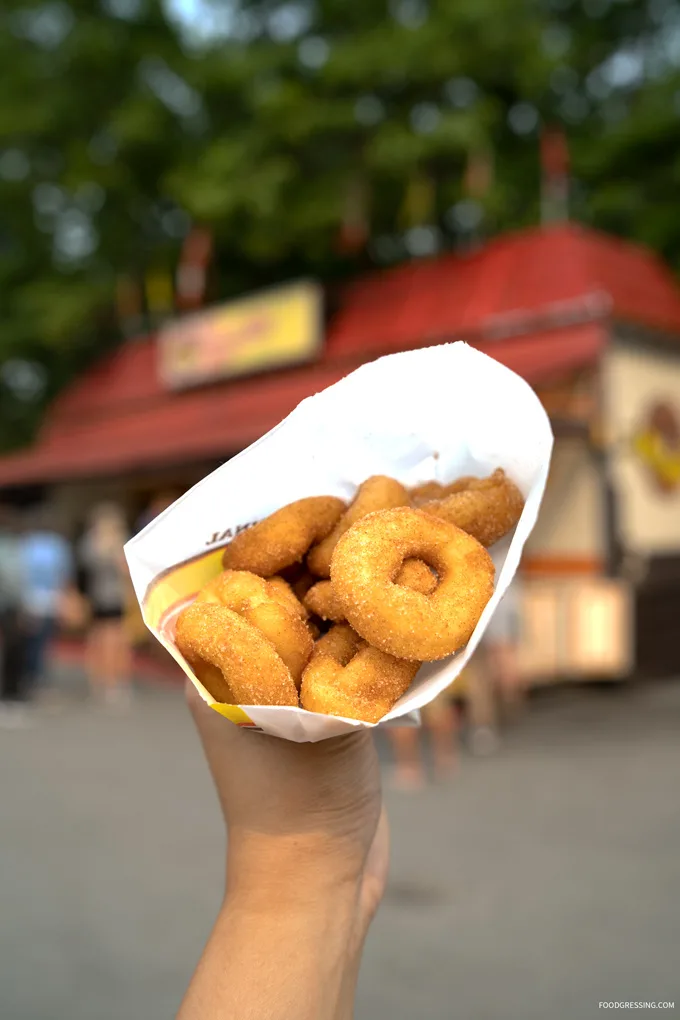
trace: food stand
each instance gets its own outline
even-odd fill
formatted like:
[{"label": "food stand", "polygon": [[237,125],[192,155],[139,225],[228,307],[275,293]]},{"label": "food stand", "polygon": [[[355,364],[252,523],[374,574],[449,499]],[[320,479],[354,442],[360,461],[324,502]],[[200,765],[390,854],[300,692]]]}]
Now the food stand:
[{"label": "food stand", "polygon": [[619,679],[635,672],[641,676],[680,672],[680,654],[673,639],[672,617],[680,612],[680,351],[662,338],[638,337],[613,323],[609,345],[597,364],[584,375],[543,394],[545,406],[552,409],[557,436],[551,476],[539,522],[530,540],[525,565],[523,598],[525,627],[521,653],[524,673],[538,683],[553,678]]},{"label": "food stand", "polygon": [[[131,340],[83,374],[53,404],[33,448],[0,458],[0,487],[9,499],[20,486],[43,484],[63,516],[74,524],[97,499],[117,498],[134,516],[143,497],[160,488],[184,488],[268,431],[303,399],[383,354],[462,338],[515,370],[535,387],[550,415],[556,436],[553,464],[542,511],[523,558],[524,635],[520,657],[531,682],[680,673],[680,648],[672,633],[680,608],[680,288],[670,271],[648,251],[570,223],[499,237],[473,252],[421,260],[352,281],[339,290],[325,293],[326,315],[321,317],[321,287],[303,283],[181,318],[159,335]],[[451,379],[451,400],[459,381]],[[488,408],[502,419],[503,408]]]}]

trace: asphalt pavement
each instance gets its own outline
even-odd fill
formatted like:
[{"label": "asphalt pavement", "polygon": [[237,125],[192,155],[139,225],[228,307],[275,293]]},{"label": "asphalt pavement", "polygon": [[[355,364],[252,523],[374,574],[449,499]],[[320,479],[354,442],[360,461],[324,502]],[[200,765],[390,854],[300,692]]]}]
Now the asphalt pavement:
[{"label": "asphalt pavement", "polygon": [[[673,1000],[680,1015],[680,681],[618,688],[550,691],[535,700],[492,759],[463,757],[455,781],[410,794],[386,790],[394,836],[390,887],[366,949],[356,1015],[361,1020],[580,1020],[603,1015],[599,1001]],[[130,714],[121,717],[93,709],[85,702],[77,673],[60,676],[63,702],[57,711],[40,710],[31,729],[0,732],[0,1020],[166,1020],[173,1016],[219,904],[223,867],[223,831],[197,742],[178,690],[142,688]]]}]

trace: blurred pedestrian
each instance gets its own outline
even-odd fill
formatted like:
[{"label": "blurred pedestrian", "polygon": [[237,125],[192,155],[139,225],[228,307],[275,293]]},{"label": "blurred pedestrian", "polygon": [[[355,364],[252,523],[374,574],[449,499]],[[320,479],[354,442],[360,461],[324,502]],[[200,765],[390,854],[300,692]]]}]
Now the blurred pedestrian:
[{"label": "blurred pedestrian", "polygon": [[458,758],[458,710],[454,697],[454,690],[457,697],[460,679],[451,685],[431,702],[421,709],[422,729],[410,726],[395,726],[388,730],[395,758],[393,781],[396,787],[406,790],[420,789],[425,785],[427,777],[423,754],[423,737],[429,737],[432,754],[434,776],[437,781],[444,781],[454,774]]},{"label": "blurred pedestrian", "polygon": [[135,533],[140,532],[159,515],[175,502],[179,495],[178,491],[162,490],[152,497],[148,504],[139,516],[136,522],[135,529]]},{"label": "blurred pedestrian", "polygon": [[21,606],[22,576],[20,546],[13,511],[8,507],[0,504],[0,725],[7,727],[21,725],[25,720],[23,705],[27,696],[24,651],[24,637],[21,625]]},{"label": "blurred pedestrian", "polygon": [[[158,662],[167,663],[169,656],[165,649],[152,636],[144,622],[138,601],[131,591],[131,596],[128,600],[126,608],[125,624],[132,648],[143,651],[145,655]],[[154,493],[135,520],[134,529],[135,535],[140,532],[170,506],[174,503],[181,493],[177,491],[167,490],[161,490]]]},{"label": "blurred pedestrian", "polygon": [[79,562],[84,593],[89,603],[91,619],[88,641],[88,673],[92,694],[107,704],[123,706],[129,704],[131,697],[131,655],[129,638],[125,626],[125,616],[129,586],[128,573],[123,551],[128,534],[124,513],[116,503],[101,503],[93,508],[88,526],[81,540],[79,551]]},{"label": "blurred pedestrian", "polygon": [[42,505],[28,511],[21,543],[22,589],[21,605],[23,626],[25,631],[25,663],[27,682],[32,689],[45,681],[47,655],[50,643],[56,633],[62,611],[62,604],[73,581],[73,558],[70,546],[66,540],[52,525],[49,508]]},{"label": "blurred pedestrian", "polygon": [[519,662],[519,648],[521,632],[521,581],[515,578],[501,601],[499,608],[500,612],[494,615],[486,634],[486,652],[500,708],[501,714],[506,718],[514,716],[521,707],[526,693],[525,683],[521,673]]},{"label": "blurred pedestrian", "polygon": [[469,672],[467,687],[467,702],[470,731],[470,747],[473,753],[481,755],[490,754],[496,750],[499,740],[499,722],[501,714],[508,715],[516,712],[523,698],[524,689],[518,663],[518,654],[521,620],[521,605],[519,583],[516,577],[506,591],[488,625],[479,650],[475,657]]}]

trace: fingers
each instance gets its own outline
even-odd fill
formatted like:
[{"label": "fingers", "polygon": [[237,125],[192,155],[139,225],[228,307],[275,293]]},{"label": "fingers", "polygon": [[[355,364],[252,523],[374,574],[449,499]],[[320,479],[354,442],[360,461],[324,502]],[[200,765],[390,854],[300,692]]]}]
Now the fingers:
[{"label": "fingers", "polygon": [[212,773],[219,789],[223,781],[223,775],[231,762],[238,756],[242,741],[246,736],[237,726],[207,705],[191,682],[187,681],[185,688],[185,696]]},{"label": "fingers", "polygon": [[214,732],[219,726],[219,732],[227,730],[226,740],[229,736],[229,728],[228,720],[222,718],[206,704],[191,681],[187,680],[185,686],[185,695],[186,701],[199,732],[204,740],[208,734]]},{"label": "fingers", "polygon": [[193,714],[196,710],[198,705],[204,705],[203,699],[200,696],[192,681],[187,678],[184,686],[185,698],[188,705]]}]

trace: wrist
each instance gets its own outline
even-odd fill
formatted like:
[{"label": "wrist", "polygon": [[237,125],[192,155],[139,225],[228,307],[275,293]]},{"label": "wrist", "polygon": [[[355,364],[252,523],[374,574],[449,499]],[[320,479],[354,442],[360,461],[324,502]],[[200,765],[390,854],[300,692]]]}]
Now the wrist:
[{"label": "wrist", "polygon": [[215,1016],[248,1016],[313,1017],[317,1020],[337,1020],[338,1010],[347,999],[348,973],[351,982],[356,966],[354,945],[358,899],[357,888],[351,883],[328,883],[328,873],[307,878],[303,869],[296,878],[286,880],[235,860],[231,848],[228,860],[227,892],[217,918],[211,941],[214,948],[209,959],[207,951],[202,966],[211,975],[209,984],[199,970],[194,982],[198,990],[194,996],[188,995],[182,1015],[191,1018],[205,1017],[205,1002],[215,1000]]},{"label": "wrist", "polygon": [[276,902],[285,909],[300,908],[322,902],[355,905],[362,875],[363,858],[352,849],[316,836],[245,834],[238,836],[234,834],[230,840],[227,859],[227,898],[231,900],[247,901],[252,907],[263,901],[270,910]]},{"label": "wrist", "polygon": [[318,993],[319,1001],[314,1011],[314,1016],[334,1018],[344,996],[349,973],[356,969],[356,934],[359,909],[360,883],[343,867],[319,863],[318,856],[310,856],[308,847],[283,847],[278,842],[276,847],[259,848],[246,860],[230,850],[227,863],[227,892],[221,913],[226,923],[238,929],[247,940],[247,932],[257,933],[257,940],[265,943],[269,940],[278,947],[286,946],[286,967],[301,975],[296,986],[306,988],[311,1002]]}]

